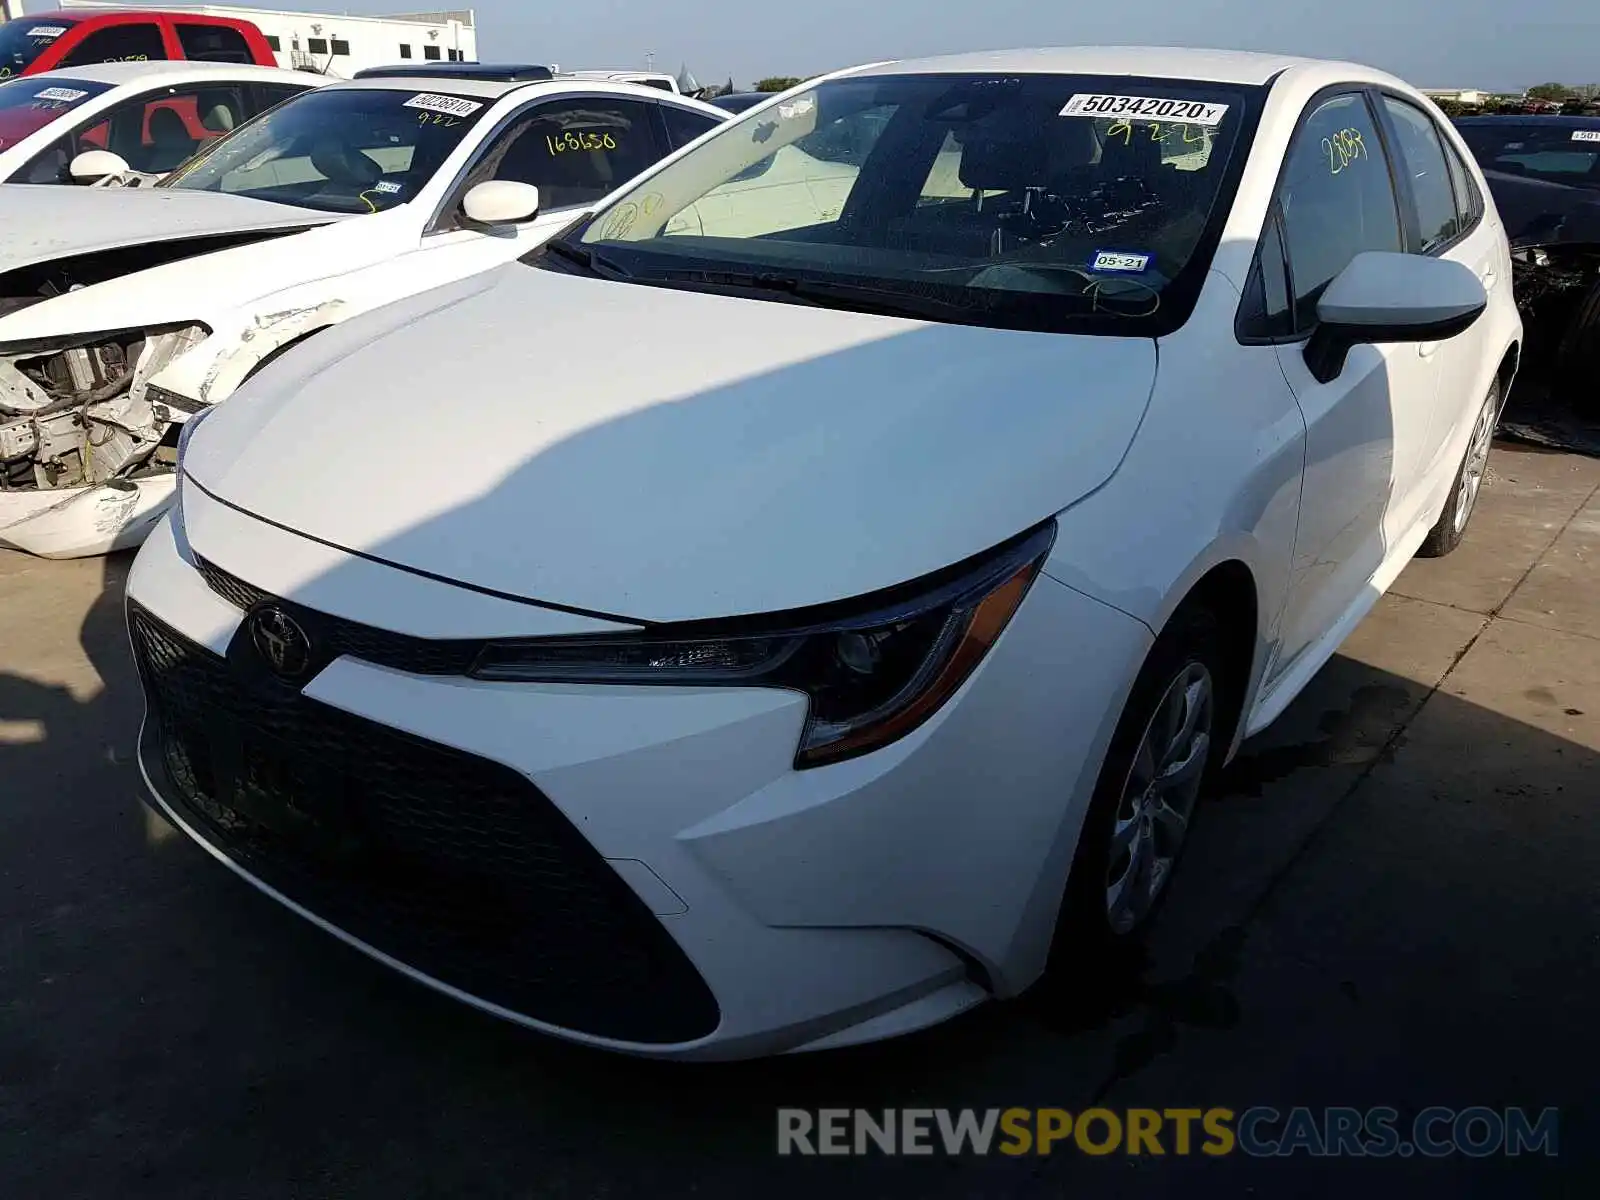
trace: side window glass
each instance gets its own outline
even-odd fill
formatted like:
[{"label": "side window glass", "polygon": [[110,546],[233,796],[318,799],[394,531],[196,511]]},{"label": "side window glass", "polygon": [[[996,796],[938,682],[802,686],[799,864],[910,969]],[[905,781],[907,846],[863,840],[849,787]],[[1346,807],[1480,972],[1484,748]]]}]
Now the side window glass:
[{"label": "side window glass", "polygon": [[1296,329],[1305,330],[1316,324],[1316,305],[1328,283],[1360,252],[1402,250],[1402,241],[1395,196],[1372,114],[1363,96],[1350,93],[1325,100],[1305,119],[1287,159],[1279,201],[1291,278]]},{"label": "side window glass", "polygon": [[289,85],[273,84],[269,85],[257,84],[254,88],[253,116],[272,108],[307,89],[300,85]]},{"label": "side window glass", "polygon": [[108,116],[78,136],[80,151],[92,148],[108,149],[122,157],[134,170],[161,175],[178,167],[211,141],[230,131],[249,116],[241,87],[235,87],[171,88],[114,107]]},{"label": "side window glass", "polygon": [[644,102],[592,97],[549,102],[538,106],[527,119],[515,123],[499,139],[471,175],[469,186],[489,180],[514,180],[540,188],[542,209],[546,211],[591,203],[600,199],[661,158],[652,129],[650,111]]},{"label": "side window glass", "polygon": [[175,28],[186,59],[190,60],[242,64],[250,64],[253,60],[249,47],[241,32],[224,26],[194,25],[180,22]]},{"label": "side window glass", "polygon": [[715,118],[668,103],[659,106],[666,124],[672,148],[676,149],[692,141],[721,123]]},{"label": "side window glass", "polygon": [[1470,173],[1459,155],[1448,141],[1443,142],[1456,205],[1458,232],[1465,232],[1473,227],[1478,219],[1481,208],[1477,190]]},{"label": "side window glass", "polygon": [[70,52],[62,66],[73,67],[106,62],[165,60],[167,56],[160,28],[152,23],[134,23],[114,26],[89,34],[82,43]]},{"label": "side window glass", "polygon": [[1409,179],[1424,254],[1454,239],[1459,231],[1456,204],[1443,148],[1433,121],[1413,104],[1385,95],[1384,102],[1396,134],[1400,162],[1405,176]]}]

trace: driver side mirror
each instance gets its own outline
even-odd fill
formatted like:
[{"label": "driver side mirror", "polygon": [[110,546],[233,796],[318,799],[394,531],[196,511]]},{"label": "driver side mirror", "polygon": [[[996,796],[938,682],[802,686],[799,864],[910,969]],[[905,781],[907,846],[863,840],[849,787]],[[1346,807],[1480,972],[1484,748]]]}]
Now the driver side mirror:
[{"label": "driver side mirror", "polygon": [[1310,373],[1321,383],[1329,383],[1341,374],[1350,350],[1357,345],[1443,341],[1467,330],[1487,308],[1488,297],[1483,284],[1469,268],[1453,260],[1401,253],[1368,251],[1357,255],[1327,286],[1317,304],[1318,324],[1303,352]]},{"label": "driver side mirror", "polygon": [[107,177],[128,173],[131,169],[127,161],[113,152],[98,149],[81,152],[71,162],[68,169],[73,182],[79,184],[91,184]]},{"label": "driver side mirror", "polygon": [[488,181],[472,187],[463,200],[462,211],[467,221],[474,226],[484,228],[512,226],[532,221],[538,214],[540,205],[539,191],[537,187],[517,181]]}]

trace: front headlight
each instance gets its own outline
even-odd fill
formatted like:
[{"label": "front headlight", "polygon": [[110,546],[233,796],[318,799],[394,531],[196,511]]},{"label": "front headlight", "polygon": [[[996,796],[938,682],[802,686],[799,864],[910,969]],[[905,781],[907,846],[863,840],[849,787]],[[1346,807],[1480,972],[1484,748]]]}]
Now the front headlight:
[{"label": "front headlight", "polygon": [[879,749],[915,730],[955,693],[995,643],[1025,597],[1053,543],[1056,527],[1052,521],[993,551],[924,580],[847,604],[768,617],[661,626],[636,634],[491,643],[481,653],[471,673],[478,679],[522,682],[777,687],[805,692],[811,702],[795,765],[800,769],[835,762]]}]

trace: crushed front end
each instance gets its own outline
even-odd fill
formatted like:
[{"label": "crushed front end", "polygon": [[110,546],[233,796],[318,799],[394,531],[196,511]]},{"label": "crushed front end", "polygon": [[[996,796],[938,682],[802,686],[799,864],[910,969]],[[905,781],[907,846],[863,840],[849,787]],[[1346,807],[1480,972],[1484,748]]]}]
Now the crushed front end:
[{"label": "crushed front end", "polygon": [[168,404],[149,379],[209,336],[204,325],[190,324],[159,329],[127,330],[0,345],[0,545],[52,558],[87,557],[137,545],[163,514],[172,494],[177,428],[188,415]]}]

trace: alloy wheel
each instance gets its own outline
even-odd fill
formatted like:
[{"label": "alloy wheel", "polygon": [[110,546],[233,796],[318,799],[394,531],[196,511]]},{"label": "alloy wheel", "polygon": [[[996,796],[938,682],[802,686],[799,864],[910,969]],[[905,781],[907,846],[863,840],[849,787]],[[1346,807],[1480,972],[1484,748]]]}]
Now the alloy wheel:
[{"label": "alloy wheel", "polygon": [[1210,756],[1215,709],[1215,684],[1206,665],[1193,661],[1172,680],[1147,725],[1126,780],[1112,826],[1105,891],[1106,914],[1112,930],[1119,936],[1129,934],[1150,915],[1168,882],[1186,835]]},{"label": "alloy wheel", "polygon": [[1454,515],[1454,528],[1457,536],[1463,532],[1473,512],[1485,474],[1496,423],[1497,407],[1495,394],[1491,393],[1481,412],[1474,430],[1462,472],[1461,482]]}]

